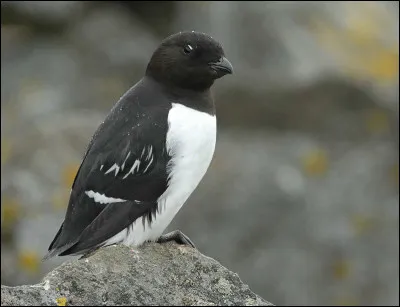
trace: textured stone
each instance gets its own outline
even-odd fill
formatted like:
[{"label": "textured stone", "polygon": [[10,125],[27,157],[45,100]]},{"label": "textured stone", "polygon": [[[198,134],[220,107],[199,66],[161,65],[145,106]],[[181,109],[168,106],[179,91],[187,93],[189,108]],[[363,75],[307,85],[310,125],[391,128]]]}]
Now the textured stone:
[{"label": "textured stone", "polygon": [[99,306],[125,305],[136,306],[149,305],[206,306],[240,305],[249,306],[267,306],[271,304],[252,292],[247,285],[242,283],[238,275],[228,270],[215,260],[205,256],[195,249],[170,243],[165,244],[147,244],[134,250],[124,246],[114,246],[103,248],[88,258],[66,262],[45,276],[41,284],[33,285],[26,285],[14,287],[1,286],[1,305],[38,306],[65,305],[72,306],[76,305]]}]

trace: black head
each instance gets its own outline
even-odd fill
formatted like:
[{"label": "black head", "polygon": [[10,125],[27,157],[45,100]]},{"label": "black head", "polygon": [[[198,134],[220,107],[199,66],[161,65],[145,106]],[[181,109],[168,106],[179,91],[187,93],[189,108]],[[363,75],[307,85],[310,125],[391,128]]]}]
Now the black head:
[{"label": "black head", "polygon": [[233,69],[231,63],[225,58],[223,49],[219,43],[209,36],[205,34],[197,32],[181,32],[166,38],[155,51],[147,67],[146,74],[151,77],[164,84],[185,89],[203,91],[209,89],[215,80],[227,74],[233,74]]}]

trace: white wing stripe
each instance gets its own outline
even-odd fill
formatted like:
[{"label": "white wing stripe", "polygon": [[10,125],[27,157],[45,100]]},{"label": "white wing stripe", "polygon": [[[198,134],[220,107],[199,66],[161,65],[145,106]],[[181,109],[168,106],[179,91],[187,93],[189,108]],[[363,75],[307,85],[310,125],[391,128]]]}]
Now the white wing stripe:
[{"label": "white wing stripe", "polygon": [[150,144],[149,149],[150,147],[149,152],[147,156],[146,159],[147,160],[151,159],[149,158],[152,157],[152,147]]},{"label": "white wing stripe", "polygon": [[108,174],[109,173],[115,169],[115,175],[116,177],[119,171],[119,167],[116,163],[104,174]]},{"label": "white wing stripe", "polygon": [[[130,174],[134,174],[136,170],[137,172],[139,169],[141,161],[140,160],[143,156],[144,155],[146,150],[146,146],[145,146],[142,151],[140,159],[136,159],[131,168],[125,175],[123,179],[127,178]],[[123,162],[121,166],[121,167],[116,163],[112,166],[110,168],[105,174],[107,174],[113,171],[115,171],[115,176],[117,176],[120,170],[123,171],[125,167],[126,162],[132,153],[130,152],[129,151]],[[150,144],[148,147],[147,157],[146,155],[145,161],[150,161],[144,171],[145,173],[151,164],[152,164],[154,156],[152,155],[153,148]],[[101,171],[104,165],[101,165],[100,169]]]},{"label": "white wing stripe", "polygon": [[124,179],[131,173],[133,174],[135,171],[136,166],[139,170],[140,162],[139,160],[135,160],[135,161],[131,169],[130,170],[123,178]]},{"label": "white wing stripe", "polygon": [[144,174],[152,163],[153,161],[153,156],[151,156],[151,159],[147,166],[143,172]]},{"label": "white wing stripe", "polygon": [[108,197],[103,194],[89,190],[91,191],[85,191],[85,193],[88,197],[93,198],[95,202],[102,204],[107,204],[120,202],[124,202],[127,201],[119,198],[116,198]]},{"label": "white wing stripe", "polygon": [[124,161],[121,167],[122,172],[123,171],[125,164],[131,153],[132,152],[129,152]]}]

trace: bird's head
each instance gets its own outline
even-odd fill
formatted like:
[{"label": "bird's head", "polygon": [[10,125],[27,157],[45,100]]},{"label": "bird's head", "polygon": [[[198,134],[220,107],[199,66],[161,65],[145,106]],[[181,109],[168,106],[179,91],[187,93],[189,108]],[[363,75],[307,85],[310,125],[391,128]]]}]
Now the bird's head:
[{"label": "bird's head", "polygon": [[163,40],[159,47],[155,50],[147,67],[146,74],[152,77],[162,83],[185,89],[202,91],[210,88],[216,79],[223,77],[224,75],[233,73],[233,66],[225,56],[224,51],[220,44],[211,37],[205,34],[197,32],[181,32],[170,36]]}]

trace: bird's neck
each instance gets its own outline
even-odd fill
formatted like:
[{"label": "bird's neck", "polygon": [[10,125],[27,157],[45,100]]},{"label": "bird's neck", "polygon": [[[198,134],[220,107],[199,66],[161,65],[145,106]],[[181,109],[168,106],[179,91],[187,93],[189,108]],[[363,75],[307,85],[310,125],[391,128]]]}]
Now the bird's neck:
[{"label": "bird's neck", "polygon": [[162,82],[156,79],[149,75],[146,75],[145,80],[157,84],[161,91],[165,93],[169,98],[170,100],[188,107],[195,109],[199,111],[206,112],[213,115],[215,114],[215,106],[213,96],[210,88],[203,90],[196,90],[185,88],[179,87],[168,83]]}]

